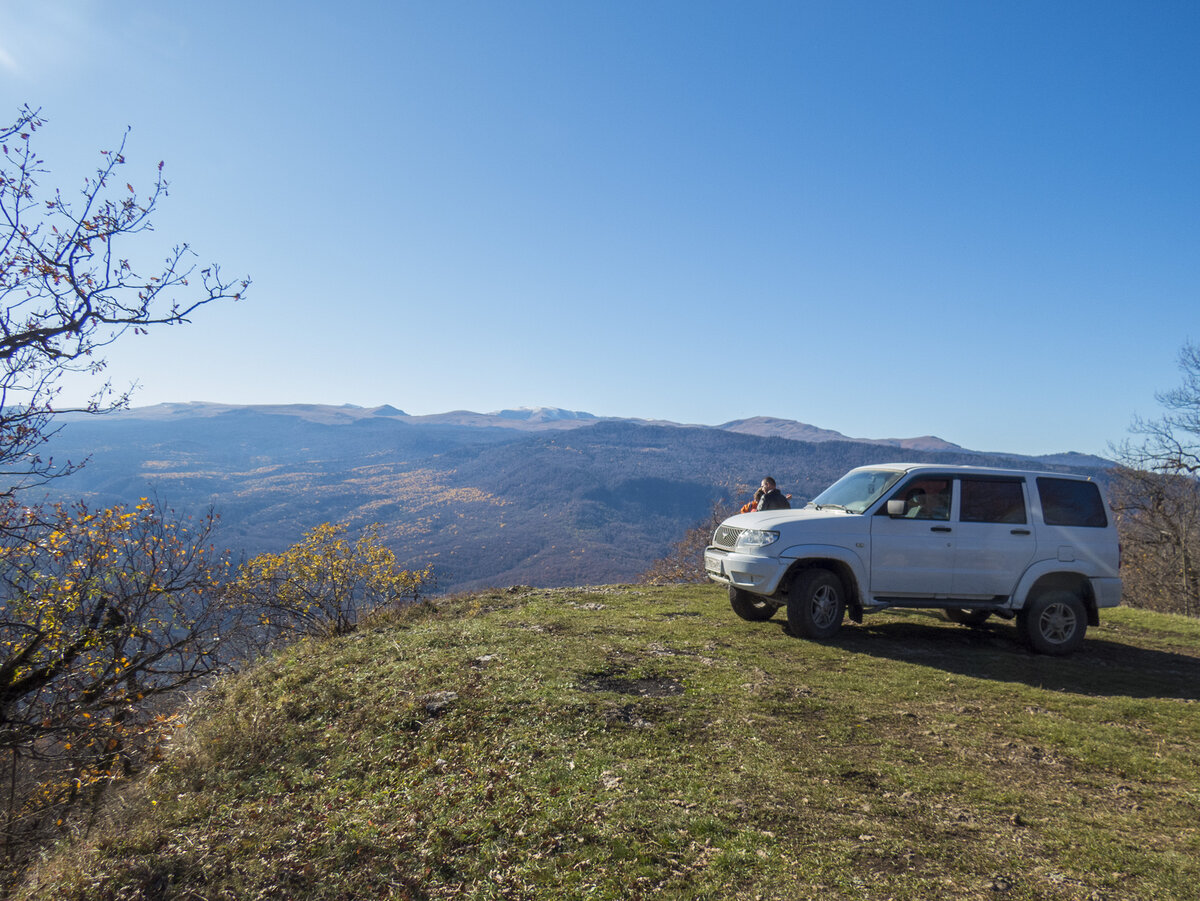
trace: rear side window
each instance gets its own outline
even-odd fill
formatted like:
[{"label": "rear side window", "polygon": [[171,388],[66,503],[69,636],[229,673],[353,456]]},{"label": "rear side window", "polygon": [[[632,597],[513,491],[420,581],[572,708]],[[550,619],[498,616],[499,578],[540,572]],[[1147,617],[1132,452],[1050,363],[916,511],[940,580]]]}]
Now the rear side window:
[{"label": "rear side window", "polygon": [[1012,479],[988,479],[964,478],[961,482],[962,494],[960,520],[964,522],[1023,524],[1028,522],[1021,480]]},{"label": "rear side window", "polygon": [[1106,527],[1108,523],[1107,516],[1098,487],[1095,483],[1085,481],[1039,477],[1037,483],[1045,524],[1061,526]]}]

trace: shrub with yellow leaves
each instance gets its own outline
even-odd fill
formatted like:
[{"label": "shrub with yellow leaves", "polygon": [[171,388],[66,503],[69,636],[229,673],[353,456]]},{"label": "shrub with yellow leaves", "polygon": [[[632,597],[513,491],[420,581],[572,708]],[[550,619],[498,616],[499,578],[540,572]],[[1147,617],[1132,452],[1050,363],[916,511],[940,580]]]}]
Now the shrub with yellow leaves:
[{"label": "shrub with yellow leaves", "polygon": [[123,506],[92,510],[82,504],[34,509],[9,500],[0,507],[0,752],[8,756],[6,819],[0,842],[7,848],[62,818],[61,812],[87,797],[95,797],[108,781],[132,768],[154,749],[171,724],[163,714],[173,697],[223,665],[222,638],[238,622],[221,589],[229,571],[228,553],[218,552],[209,541],[216,521],[212,513],[197,522],[165,513],[147,499],[130,509]]},{"label": "shrub with yellow leaves", "polygon": [[355,538],[349,537],[347,524],[324,523],[306,533],[304,539],[281,553],[263,553],[242,566],[229,592],[244,611],[251,611],[268,639],[293,634],[341,634],[351,631],[364,615],[377,608],[415,602],[434,585],[432,567],[416,570],[400,570],[395,554],[380,541],[378,524],[368,526]]}]

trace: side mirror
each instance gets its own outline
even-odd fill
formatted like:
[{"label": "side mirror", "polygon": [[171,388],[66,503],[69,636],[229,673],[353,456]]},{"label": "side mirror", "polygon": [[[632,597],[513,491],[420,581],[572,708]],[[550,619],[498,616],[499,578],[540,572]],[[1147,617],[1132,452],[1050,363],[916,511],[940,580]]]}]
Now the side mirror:
[{"label": "side mirror", "polygon": [[905,515],[905,501],[901,499],[887,500],[887,513],[890,517],[897,518],[903,518]]}]

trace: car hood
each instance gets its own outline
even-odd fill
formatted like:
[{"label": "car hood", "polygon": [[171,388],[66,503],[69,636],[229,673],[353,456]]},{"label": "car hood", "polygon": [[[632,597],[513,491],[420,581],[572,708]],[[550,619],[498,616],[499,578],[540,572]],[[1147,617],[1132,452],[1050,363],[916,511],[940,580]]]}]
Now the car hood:
[{"label": "car hood", "polygon": [[861,514],[852,514],[840,509],[827,508],[826,509],[807,508],[776,510],[738,514],[725,521],[730,526],[745,529],[777,529],[785,525],[805,522],[839,520],[849,517],[858,518]]}]

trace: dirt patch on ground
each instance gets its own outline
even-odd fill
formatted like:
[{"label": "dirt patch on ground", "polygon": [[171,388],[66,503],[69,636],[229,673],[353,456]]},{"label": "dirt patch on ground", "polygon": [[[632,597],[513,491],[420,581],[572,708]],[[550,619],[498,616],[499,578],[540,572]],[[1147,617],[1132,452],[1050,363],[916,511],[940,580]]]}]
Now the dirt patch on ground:
[{"label": "dirt patch on ground", "polygon": [[667,697],[683,694],[684,686],[678,679],[665,675],[630,676],[624,670],[607,670],[590,674],[582,680],[579,687],[583,690],[592,692],[607,691],[643,697]]}]

